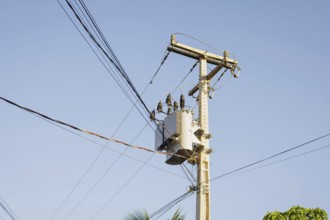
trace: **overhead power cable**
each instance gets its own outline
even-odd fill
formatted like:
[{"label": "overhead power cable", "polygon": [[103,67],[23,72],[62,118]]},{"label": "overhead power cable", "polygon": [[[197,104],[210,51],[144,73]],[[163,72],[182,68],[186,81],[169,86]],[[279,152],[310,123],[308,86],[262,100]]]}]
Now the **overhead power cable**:
[{"label": "overhead power cable", "polygon": [[283,162],[289,160],[306,155],[312,153],[316,152],[317,151],[323,150],[330,147],[330,145],[325,145],[327,146],[320,147],[303,153],[289,157],[273,162],[266,164],[253,168],[236,173],[234,173],[230,175],[224,176],[226,177],[230,177],[238,175],[249,172],[266,167]]},{"label": "overhead power cable", "polygon": [[[79,16],[77,12],[73,6],[70,1],[66,0],[66,2],[76,17],[91,39],[102,52],[109,60],[114,66],[115,68],[121,75],[129,86],[135,95],[146,111],[149,116],[150,112],[148,108],[132,82],[124,69],[109,45],[105,42],[110,52],[113,57],[110,57],[110,56],[100,44],[93,35]],[[99,33],[101,33],[101,32],[98,28]],[[80,2],[84,2],[82,1],[80,0]],[[96,27],[96,22],[95,25]]]},{"label": "overhead power cable", "polygon": [[172,92],[172,94],[179,88],[189,75],[194,69],[197,65],[199,62],[198,60],[191,68],[189,71],[183,78]]},{"label": "overhead power cable", "polygon": [[[107,50],[107,47],[103,44],[106,44],[109,48],[107,52],[110,54],[111,47],[110,47],[103,34],[98,27],[95,21],[91,15],[83,1],[79,1],[87,14],[87,16],[91,19],[87,19],[85,13],[81,12],[86,19],[92,30],[103,45]],[[134,104],[132,100],[131,100],[129,95],[125,92],[125,88],[122,86],[120,86],[120,81],[119,83],[113,75],[113,77],[117,83],[122,89],[126,95],[131,101],[133,104],[132,108],[126,116],[119,126],[116,131],[117,132],[121,126],[126,120],[133,109],[135,107],[139,110],[136,106],[137,101]],[[73,21],[60,3],[61,2],[58,2],[66,13],[72,22],[78,30],[88,44],[108,71],[112,76],[111,72],[105,64],[99,57],[81,32],[77,27]],[[161,63],[156,72],[153,76],[149,83],[144,90],[141,95],[143,95],[143,94],[151,83],[158,73],[162,65],[163,65],[169,54],[169,52],[167,52],[164,56],[164,57]],[[99,156],[103,151],[103,148],[101,151],[93,161],[93,163],[89,166],[92,167],[98,158]],[[89,167],[81,179],[79,180],[81,180],[86,176],[90,169]],[[79,9],[82,11],[81,7],[78,5],[76,0],[75,1]],[[104,53],[100,53],[104,59],[105,57]],[[79,182],[78,184],[73,188],[79,187]],[[75,16],[79,16],[78,13],[75,13]],[[114,55],[114,60],[119,60],[115,57]],[[94,28],[92,24],[91,26],[91,21],[94,25]],[[85,25],[85,30],[87,27],[87,25]],[[102,37],[103,41],[99,38]],[[100,51],[99,47],[96,48]],[[97,30],[94,29],[95,26]],[[141,115],[143,114],[139,111]],[[82,24],[82,20],[80,20],[81,22]],[[99,34],[95,33],[98,32]],[[73,7],[70,8],[73,9]]]},{"label": "overhead power cable", "polygon": [[[169,154],[170,155],[176,155],[174,154],[157,151],[152,150],[148,148],[143,147],[130,144],[113,138],[109,138],[90,131],[81,129],[73,125],[57,120],[45,115],[26,107],[20,105],[14,102],[9,100],[2,97],[0,97],[0,99],[10,104],[23,110],[37,115],[41,117],[51,121],[68,127],[75,130],[91,135],[95,136],[102,139],[117,143],[125,146],[142,150],[153,153],[165,155]],[[182,157],[184,156],[178,155],[175,156]]]},{"label": "overhead power cable", "polygon": [[4,200],[1,196],[0,198],[0,206],[12,220],[19,220],[15,213],[12,210]]},{"label": "overhead power cable", "polygon": [[[128,149],[128,147],[126,147],[123,152],[119,155],[118,156],[114,161],[106,170],[101,176],[88,191],[76,204],[69,212],[64,219],[66,219],[70,216],[72,215],[72,214],[80,205],[91,193],[96,187],[105,177],[112,169],[114,166]],[[147,123],[133,139],[131,142],[132,143],[136,140],[147,126]],[[144,163],[143,163],[144,165],[146,164]]]},{"label": "overhead power cable", "polygon": [[[234,170],[218,176],[209,180],[212,181],[217,180],[225,177],[229,177],[232,176],[251,171],[257,169],[263,168],[271,165],[289,160],[298,157],[311,153],[330,147],[330,145],[328,145],[309,151],[290,157],[271,163],[258,167],[248,170],[237,173],[238,172],[252,166],[270,159],[284,154],[301,147],[314,142],[330,136],[330,132],[326,134],[311,140],[304,143],[288,149],[279,153],[273,155],[261,160],[255,162],[250,164]],[[194,190],[192,191],[198,190],[199,186],[196,186]],[[184,198],[179,201],[186,199]]]},{"label": "overhead power cable", "polygon": [[266,161],[284,154],[294,150],[302,147],[306,145],[314,142],[327,137],[330,136],[330,133],[323,135],[314,139],[308,141],[304,143],[300,144],[296,146],[280,152],[257,161],[244,166],[231,171],[221,175],[215,177],[210,180],[210,182],[221,178],[237,172],[253,166],[255,165]]},{"label": "overhead power cable", "polygon": [[219,49],[212,46],[211,45],[204,42],[190,35],[183,33],[175,33],[171,35],[181,35],[192,39],[202,44],[203,44],[208,47],[219,52],[224,52],[220,50]]},{"label": "overhead power cable", "polygon": [[158,68],[152,77],[149,83],[150,84],[154,83],[153,82],[153,81],[159,72],[163,64],[164,64],[170,53],[170,51],[166,50],[163,58]]},{"label": "overhead power cable", "polygon": [[[37,116],[49,123],[60,128],[77,136],[93,143],[102,147],[102,149],[93,160],[92,162],[69,193],[61,203],[59,207],[57,208],[53,214],[50,219],[54,219],[54,218],[59,211],[71,196],[77,188],[81,183],[93,166],[98,158],[99,158],[104,149],[110,150],[120,155],[143,164],[146,161],[143,161],[134,157],[130,156],[124,152],[120,152],[107,146],[107,145],[102,144],[95,141],[86,137],[74,132],[51,121],[45,119],[39,116]],[[153,168],[168,174],[185,179],[187,179],[186,178],[175,173],[166,170],[156,166],[149,163],[146,163],[146,165]]]},{"label": "overhead power cable", "polygon": [[[43,119],[45,118],[40,118],[54,125],[55,126],[57,126],[62,129],[88,141],[101,147],[116,153],[117,154],[121,154],[127,158],[128,158],[137,162],[141,163],[145,163],[146,162],[137,158],[121,152],[110,147],[95,141],[79,134],[72,131],[68,129],[50,121]],[[186,179],[186,178],[182,176],[177,174],[161,168],[152,164],[147,163],[146,165],[153,168],[168,174],[181,178]]]},{"label": "overhead power cable", "polygon": [[136,171],[124,184],[110,199],[106,201],[106,202],[91,218],[91,220],[96,218],[113,200],[120,194],[137,175],[151,159],[155,154],[151,154],[147,159]]},{"label": "overhead power cable", "polygon": [[168,211],[175,205],[182,201],[183,200],[191,196],[194,192],[195,191],[187,191],[187,192],[183,194],[169,203],[162,207],[156,211],[150,214],[149,218],[152,219],[157,219],[159,218]]}]

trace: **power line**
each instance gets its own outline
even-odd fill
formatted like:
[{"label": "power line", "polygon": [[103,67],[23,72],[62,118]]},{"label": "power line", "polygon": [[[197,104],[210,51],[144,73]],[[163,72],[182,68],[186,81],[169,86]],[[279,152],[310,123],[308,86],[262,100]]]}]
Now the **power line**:
[{"label": "power line", "polygon": [[[87,19],[85,14],[83,12],[83,14],[90,26],[91,26],[94,33],[97,32],[99,33],[98,38],[101,42],[107,48],[110,53],[111,48],[108,43],[103,34],[96,23],[83,1],[80,1],[87,15],[90,19]],[[85,177],[91,168],[102,153],[104,149],[103,147],[100,152],[86,171],[82,177],[75,186],[73,190],[71,191],[62,204],[57,210],[57,212],[60,208],[70,196],[73,192],[80,184],[81,182]],[[120,128],[126,120],[132,111],[135,106],[136,108],[136,101],[134,104],[125,90],[113,76],[117,83],[122,89],[126,95],[131,101],[133,105],[131,109],[116,130],[112,137],[115,135],[115,134]],[[143,94],[151,83],[158,73],[162,65],[163,65],[169,54],[168,51],[167,53],[164,57],[159,67],[156,72],[153,76],[149,83],[144,90],[141,95]],[[72,22],[83,37],[95,54],[111,75],[112,75],[110,70],[106,67],[104,63],[95,52],[93,48],[92,48],[87,40],[82,34],[79,29],[75,24],[72,19],[68,16]],[[77,4],[76,0],[75,0],[76,4],[81,11],[82,11],[81,7]],[[58,2],[66,13],[68,15],[68,14],[60,3],[61,2]],[[114,56],[114,59],[118,61],[118,60],[113,52]],[[105,53],[101,53],[101,54],[105,60],[104,54]],[[76,17],[79,16],[78,13],[75,13]],[[98,30],[93,29],[93,25],[94,25],[94,27]],[[94,24],[92,25],[90,22],[90,20]],[[99,51],[100,51],[100,47],[97,47]],[[100,36],[103,40],[104,41],[100,40]],[[86,25],[85,27],[85,31],[87,29]],[[143,114],[140,111],[141,115]],[[80,18],[81,24],[82,22]],[[56,216],[56,211],[55,214]]]},{"label": "power line", "polygon": [[[90,43],[86,38],[82,32],[80,30],[68,13],[65,9],[63,5],[57,0],[58,3],[69,19],[83,38],[93,52],[101,63],[105,68],[109,74],[115,81],[120,88],[129,100],[133,103],[134,103],[131,96],[130,96],[128,92],[124,86],[119,80],[117,75],[113,73],[114,71],[110,65],[109,64],[107,59],[106,59],[104,54],[99,51],[101,50],[97,47],[96,46],[97,50],[101,53],[100,54],[99,56],[97,53]],[[100,56],[101,55],[104,59],[106,61],[103,61]],[[143,116],[142,112],[138,109],[137,109],[140,113]],[[94,43],[95,45],[95,42]]]},{"label": "power line", "polygon": [[[106,58],[111,55],[106,56],[101,50],[103,49],[97,46],[98,41],[93,41],[93,42],[96,46],[97,50],[101,53],[99,56],[86,38],[75,23],[68,13],[65,9],[63,5],[57,0],[58,3],[61,7],[68,17],[80,34],[81,35],[92,50],[99,60],[121,89],[133,105],[138,111],[144,119],[145,121],[149,121],[148,120],[143,114],[140,109],[136,106],[136,103],[134,103],[133,99],[129,93],[116,74],[113,73],[114,71],[109,63],[109,62],[113,63],[112,61]],[[84,25],[84,24],[78,13],[76,11],[75,15],[82,25]],[[83,26],[86,32],[90,34],[91,36],[91,34],[87,26]],[[67,2],[67,3],[72,6],[70,8],[74,10],[74,6],[71,3]],[[104,58],[105,62],[101,60],[100,55]],[[112,52],[111,48],[107,50]],[[91,37],[91,39],[95,39],[95,37]],[[100,43],[104,44],[102,41]],[[116,57],[113,59],[117,59]]]},{"label": "power line", "polygon": [[180,35],[185,36],[194,40],[202,44],[203,44],[208,47],[219,52],[224,52],[220,50],[219,49],[214,47],[209,44],[205,43],[205,42],[198,39],[190,35],[183,33],[175,33],[171,35]]},{"label": "power line", "polygon": [[116,57],[115,53],[112,51],[111,47],[107,44],[108,50],[109,48],[110,53],[113,57],[112,59],[107,52],[105,50],[95,38],[88,28],[86,26],[74,8],[70,1],[66,0],[67,3],[69,7],[72,11],[78,20],[89,36],[90,36],[91,40],[95,42],[96,46],[100,48],[102,52],[109,60],[114,66],[115,68],[118,72],[125,80],[128,85],[131,89],[148,114],[149,116],[150,112],[148,108],[132,82],[124,69],[117,58]]},{"label": "power line", "polygon": [[[304,143],[288,149],[279,153],[273,155],[261,160],[255,162],[250,164],[234,170],[218,176],[210,180],[211,181],[217,180],[225,177],[229,177],[258,169],[260,169],[266,167],[282,162],[299,157],[315,152],[320,150],[325,149],[330,147],[330,145],[328,145],[309,151],[293,156],[277,161],[261,166],[251,169],[238,173],[237,172],[252,166],[270,159],[279,156],[306,145],[329,136],[330,136],[330,133],[324,135],[311,140]],[[199,190],[199,186],[195,186],[192,190],[193,191]],[[150,215],[150,218],[154,217],[154,213]],[[162,211],[157,210],[159,211],[154,212],[157,213],[157,214]],[[164,210],[164,207],[160,208]],[[184,198],[179,201],[186,199]]]},{"label": "power line", "polygon": [[[81,129],[75,126],[52,118],[48,116],[38,112],[26,107],[20,105],[14,102],[2,97],[0,97],[0,99],[10,104],[23,110],[37,115],[41,117],[51,121],[68,127],[75,130],[94,136],[95,136],[102,139],[117,143],[125,146],[142,150],[158,154],[167,155],[168,153],[157,151],[152,150],[148,148],[143,147],[130,144],[116,139],[107,137],[90,131]],[[184,156],[178,155],[175,156],[182,157]],[[175,155],[173,154],[168,154],[171,155]]]},{"label": "power line", "polygon": [[193,190],[189,191],[188,191],[172,201],[159,209],[151,214],[149,215],[150,219],[154,218],[154,217],[158,216],[158,218],[157,219],[167,212],[168,211],[175,205],[185,199],[189,197],[193,194]]},{"label": "power line", "polygon": [[150,160],[155,154],[153,154],[148,157],[148,158],[136,171],[126,182],[109,200],[107,200],[107,202],[90,218],[93,219],[97,216],[113,201],[122,191],[136,176],[144,167]]},{"label": "power line", "polygon": [[[122,154],[122,156],[126,156],[125,157],[138,162],[140,163],[144,163],[145,161],[139,159],[131,156],[127,154],[120,152],[108,146],[95,141],[79,134],[72,131],[66,128],[52,122],[44,119],[45,118],[38,117],[45,121],[49,123],[75,135],[101,147],[116,153],[118,154]],[[182,176],[164,169],[163,169],[152,164],[147,163],[146,165],[153,168],[168,174],[185,179],[187,179],[186,178]]]},{"label": "power line", "polygon": [[12,210],[1,196],[0,198],[0,206],[12,220],[19,220],[15,213]]},{"label": "power line", "polygon": [[[147,148],[136,146],[114,139],[105,137],[89,131],[80,129],[75,126],[68,124],[58,120],[53,119],[47,116],[30,109],[19,105],[9,100],[2,97],[0,97],[0,99],[1,99],[6,102],[17,107],[26,111],[37,115],[41,117],[51,121],[62,125],[67,126],[73,129],[89,134],[111,141],[122,144],[128,147],[131,147],[140,149],[159,154],[168,155],[166,154],[175,155],[179,157],[183,157],[180,155],[156,151],[151,150]],[[150,157],[141,167],[141,170],[145,165],[151,158],[152,157]],[[105,206],[103,206],[99,212],[105,208],[107,204],[111,202],[111,200],[108,201]],[[131,177],[133,178],[128,181],[130,181],[136,176],[138,172]],[[94,186],[93,187],[83,199],[93,190]],[[75,208],[78,207],[81,202],[82,201],[79,201]],[[121,190],[117,193],[119,194],[123,188],[121,188]],[[72,212],[74,211],[70,211],[69,216]],[[97,183],[95,186],[99,183],[97,181]],[[128,185],[128,183],[124,185]],[[104,177],[100,178],[103,179],[103,178]]]},{"label": "power line", "polygon": [[198,60],[191,68],[188,72],[183,78],[180,82],[172,92],[172,94],[177,90],[186,79],[189,75],[194,69],[197,65],[199,62]]},{"label": "power line", "polygon": [[231,171],[221,175],[215,177],[210,180],[211,181],[217,180],[218,179],[229,175],[245,169],[247,168],[263,162],[271,159],[289,152],[299,148],[316,141],[324,138],[330,136],[330,133],[329,133],[327,134],[326,134],[311,140],[304,143],[300,144],[296,146],[283,151],[270,156],[263,159],[257,161],[244,166]]},{"label": "power line", "polygon": [[[80,205],[88,196],[96,187],[104,178],[112,169],[114,166],[119,160],[122,156],[128,149],[128,147],[126,147],[123,151],[108,168],[94,184],[88,191],[76,204],[73,209],[71,209],[64,219],[67,219]],[[140,130],[140,131],[133,139],[131,142],[132,143],[138,138],[145,128],[146,128],[147,124]],[[145,165],[145,163],[142,164]]]},{"label": "power line", "polygon": [[225,176],[228,177],[230,177],[238,175],[249,172],[266,167],[283,162],[289,160],[306,155],[312,153],[316,152],[317,151],[323,150],[330,147],[330,145],[326,145],[326,146],[321,147],[296,155],[286,158],[270,163],[257,167],[242,171],[243,172],[236,173],[229,175]]},{"label": "power line", "polygon": [[153,81],[158,74],[163,64],[164,64],[170,53],[170,51],[166,50],[164,54],[163,58],[159,66],[154,74],[151,79],[148,85],[153,83]]}]

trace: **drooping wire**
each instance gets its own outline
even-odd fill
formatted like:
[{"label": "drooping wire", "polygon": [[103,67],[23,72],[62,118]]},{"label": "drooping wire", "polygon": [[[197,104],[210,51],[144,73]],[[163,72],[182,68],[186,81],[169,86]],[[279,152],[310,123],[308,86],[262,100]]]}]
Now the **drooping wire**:
[{"label": "drooping wire", "polygon": [[[169,54],[168,52],[167,52],[162,61],[159,67],[156,72],[152,78],[152,79],[145,89],[144,90],[141,95],[142,95],[147,88],[152,82],[152,81],[155,77],[159,71],[161,66],[163,65]],[[132,107],[132,108],[126,116],[124,120],[123,120],[121,124],[123,124],[126,119],[128,116],[132,111],[136,104],[136,101],[133,106]],[[94,20],[91,16],[89,12],[87,12],[89,17],[90,17],[93,22],[97,28],[98,29],[99,29]],[[87,7],[84,4],[83,6],[86,11],[88,11]],[[101,34],[103,39],[106,41],[102,33]],[[101,53],[103,57],[105,56]],[[126,96],[128,96],[127,94],[126,92]],[[95,163],[94,161],[93,165]],[[118,126],[118,128],[117,131],[119,128]],[[98,155],[97,158],[99,157]],[[71,18],[70,20],[72,20]],[[76,15],[77,17],[77,14]]]},{"label": "drooping wire", "polygon": [[0,206],[12,220],[19,220],[15,213],[12,210],[1,196],[0,198]]},{"label": "drooping wire", "polygon": [[[127,154],[123,153],[108,146],[95,141],[91,139],[74,132],[53,122],[47,120],[39,116],[35,116],[45,121],[68,132],[94,144],[97,145],[103,149],[104,148],[113,152],[120,155],[121,154],[127,158],[140,163],[143,163],[146,162],[135,157],[133,157]],[[184,177],[175,173],[169,171],[161,168],[152,164],[147,163],[146,165],[150,167],[158,170],[171,175],[184,179],[186,179],[186,177]]]},{"label": "drooping wire", "polygon": [[[95,136],[102,139],[117,143],[125,146],[142,150],[158,154],[167,155],[167,153],[163,152],[155,151],[148,148],[143,147],[130,144],[116,139],[107,137],[90,131],[81,129],[75,126],[52,118],[48,116],[38,112],[26,107],[20,105],[14,102],[2,97],[0,97],[0,99],[10,104],[23,110],[37,115],[41,117],[51,121],[68,127],[75,130],[94,136]],[[175,156],[182,157],[184,156],[178,155]],[[173,154],[168,154],[171,155],[175,155]]]},{"label": "drooping wire", "polygon": [[[107,42],[106,43],[107,47],[108,46],[110,53],[114,56],[111,58],[115,58],[116,64],[110,57],[100,45],[93,36],[86,26],[82,21],[72,5],[68,0],[66,0],[66,1],[70,8],[72,10],[76,17],[95,44],[110,61],[124,78],[137,97],[140,102],[139,104],[143,103],[142,104],[148,113],[150,114],[150,112],[143,101],[141,97],[137,92],[137,91],[128,76],[113,52]],[[80,2],[83,6],[84,9],[94,24],[95,28],[96,26],[97,31],[101,33],[100,35],[103,35],[100,31],[92,17],[87,8],[84,4],[83,1],[80,0]],[[105,40],[104,36],[102,36],[104,40]],[[166,60],[167,56],[165,56]]]},{"label": "drooping wire", "polygon": [[[113,201],[126,187],[135,177],[143,168],[152,157],[154,155],[152,155],[145,161],[146,162],[139,167],[139,168],[118,191],[108,200],[107,199],[106,203],[90,218],[93,219],[97,216]],[[187,174],[182,166],[182,164],[180,164],[180,167],[183,169],[184,173],[189,181],[191,182],[193,186],[195,186],[193,181],[190,179],[188,174]],[[184,166],[188,172],[190,171]],[[177,154],[173,154],[171,155],[175,155]],[[196,181],[195,179],[194,181]]]}]

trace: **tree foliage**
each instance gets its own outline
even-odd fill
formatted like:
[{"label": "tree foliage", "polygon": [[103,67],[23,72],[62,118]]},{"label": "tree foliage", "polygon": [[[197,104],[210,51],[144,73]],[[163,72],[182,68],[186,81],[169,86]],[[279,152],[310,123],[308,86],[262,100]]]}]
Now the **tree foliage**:
[{"label": "tree foliage", "polygon": [[263,219],[264,220],[328,220],[328,216],[325,210],[318,208],[313,209],[309,208],[306,208],[298,206],[294,206],[287,211],[282,213],[277,211],[267,213]]},{"label": "tree foliage", "polygon": [[148,214],[147,211],[135,211],[135,212],[128,215],[125,219],[126,220],[148,220],[150,219]]},{"label": "tree foliage", "polygon": [[[128,215],[125,219],[126,220],[150,220],[150,218],[147,211],[135,211],[135,212]],[[183,214],[181,209],[177,209],[172,218],[170,219],[173,220],[183,220],[185,219],[185,215]]]}]

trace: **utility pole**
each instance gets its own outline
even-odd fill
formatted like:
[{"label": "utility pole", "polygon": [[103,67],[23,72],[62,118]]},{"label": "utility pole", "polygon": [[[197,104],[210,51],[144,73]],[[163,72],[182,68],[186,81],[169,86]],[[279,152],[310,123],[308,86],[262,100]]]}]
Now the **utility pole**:
[{"label": "utility pole", "polygon": [[[236,79],[239,74],[234,72],[241,69],[237,66],[238,61],[229,58],[228,51],[225,51],[223,56],[218,55],[194,48],[177,42],[175,35],[171,35],[171,44],[168,48],[168,50],[194,59],[199,60],[199,83],[189,91],[188,95],[191,96],[199,90],[198,100],[199,112],[198,126],[200,127],[197,133],[197,136],[201,143],[196,147],[197,159],[197,185],[196,208],[196,220],[211,220],[210,199],[210,166],[209,168],[210,160],[209,156],[212,151],[209,145],[209,140],[212,136],[209,132],[208,117],[208,103],[210,86],[209,85],[210,80],[222,69],[230,69],[232,74]],[[209,63],[217,66],[209,73],[207,75],[207,64]]]}]

